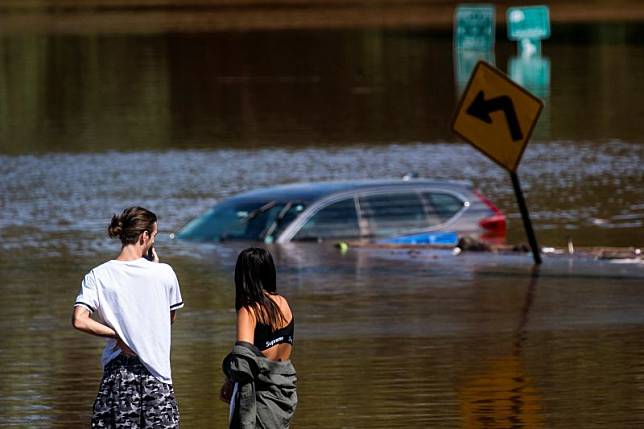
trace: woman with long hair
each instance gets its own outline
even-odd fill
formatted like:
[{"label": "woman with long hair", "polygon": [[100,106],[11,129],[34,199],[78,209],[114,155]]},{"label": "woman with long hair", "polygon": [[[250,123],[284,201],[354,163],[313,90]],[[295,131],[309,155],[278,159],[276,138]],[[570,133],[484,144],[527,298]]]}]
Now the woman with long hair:
[{"label": "woman with long hair", "polygon": [[277,293],[275,265],[272,256],[267,250],[260,248],[247,248],[239,254],[235,269],[236,342],[231,353],[224,360],[223,369],[227,379],[221,389],[221,399],[230,403],[230,428],[244,427],[288,428],[297,404],[296,381],[296,372],[290,360],[294,337],[294,316],[286,298]]}]

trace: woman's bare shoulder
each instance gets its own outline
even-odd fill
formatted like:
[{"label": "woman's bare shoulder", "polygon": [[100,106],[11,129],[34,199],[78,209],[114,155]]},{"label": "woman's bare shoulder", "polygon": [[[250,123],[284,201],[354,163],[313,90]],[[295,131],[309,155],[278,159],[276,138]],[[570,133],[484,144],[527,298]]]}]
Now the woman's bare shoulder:
[{"label": "woman's bare shoulder", "polygon": [[280,295],[276,295],[277,300],[276,301],[280,309],[284,315],[287,319],[291,319],[292,317],[292,311],[290,305],[288,301],[284,296]]},{"label": "woman's bare shoulder", "polygon": [[255,320],[255,314],[253,309],[251,308],[245,307],[241,307],[237,312],[237,318],[241,320],[250,320],[254,322]]}]

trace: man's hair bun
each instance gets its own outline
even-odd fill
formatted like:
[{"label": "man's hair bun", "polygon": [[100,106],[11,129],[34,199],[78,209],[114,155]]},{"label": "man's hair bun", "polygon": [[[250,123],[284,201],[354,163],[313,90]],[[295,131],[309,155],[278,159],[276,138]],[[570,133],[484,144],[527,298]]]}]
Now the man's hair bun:
[{"label": "man's hair bun", "polygon": [[157,217],[153,212],[141,207],[128,207],[119,215],[113,215],[110,224],[107,229],[108,234],[110,238],[114,238],[118,237],[124,245],[132,244],[136,243],[140,235],[146,231],[151,235],[153,231],[154,225],[157,221]]},{"label": "man's hair bun", "polygon": [[114,238],[118,237],[120,238],[123,231],[123,223],[120,217],[121,216],[113,215],[111,222],[108,228],[108,234],[110,238]]}]

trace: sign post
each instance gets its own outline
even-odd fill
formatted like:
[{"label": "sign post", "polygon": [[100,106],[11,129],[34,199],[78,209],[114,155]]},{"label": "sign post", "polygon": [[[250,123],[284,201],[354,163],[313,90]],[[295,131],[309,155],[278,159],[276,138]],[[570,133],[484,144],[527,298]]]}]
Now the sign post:
[{"label": "sign post", "polygon": [[510,174],[513,186],[521,214],[529,244],[532,251],[534,260],[537,265],[541,264],[542,262],[538,244],[534,232],[527,207],[520,185],[519,179],[515,171],[510,171]]},{"label": "sign post", "polygon": [[480,60],[476,66],[460,101],[452,125],[452,130],[510,173],[514,189],[528,239],[536,265],[542,263],[540,253],[516,171],[525,148],[543,108],[543,102],[494,67]]}]

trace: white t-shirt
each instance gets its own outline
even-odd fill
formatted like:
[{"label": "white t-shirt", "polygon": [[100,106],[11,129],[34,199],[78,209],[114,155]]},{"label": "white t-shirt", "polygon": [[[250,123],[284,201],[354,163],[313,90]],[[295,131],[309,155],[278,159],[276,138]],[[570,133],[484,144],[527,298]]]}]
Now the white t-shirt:
[{"label": "white t-shirt", "polygon": [[[183,307],[183,303],[177,278],[172,268],[166,264],[153,262],[141,258],[133,261],[123,261],[111,260],[91,270],[82,281],[81,290],[76,300],[75,306],[81,305],[95,313],[99,321],[115,330],[118,335],[136,354],[152,375],[166,384],[172,384],[170,361],[171,333],[170,311]],[[116,345],[116,340],[108,338],[101,360],[103,366],[120,354],[120,350]]]}]

